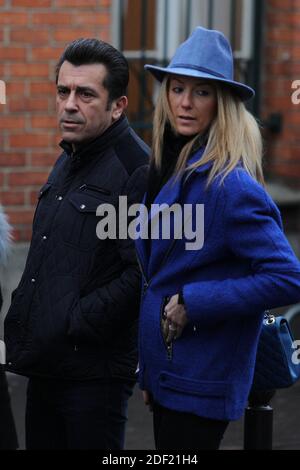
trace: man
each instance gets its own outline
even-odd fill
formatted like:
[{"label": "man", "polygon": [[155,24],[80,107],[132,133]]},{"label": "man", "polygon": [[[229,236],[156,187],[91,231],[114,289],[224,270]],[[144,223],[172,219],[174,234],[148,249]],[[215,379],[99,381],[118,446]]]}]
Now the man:
[{"label": "man", "polygon": [[117,209],[120,196],[128,196],[128,205],[140,202],[144,193],[149,149],[130,128],[124,112],[127,105],[128,65],[123,55],[107,43],[94,39],[79,39],[68,46],[59,61],[57,68],[57,116],[63,139],[61,145],[64,151],[56,163],[47,182],[41,189],[34,219],[31,245],[24,273],[16,291],[5,324],[8,370],[29,377],[26,413],[26,444],[28,449],[121,449],[124,444],[127,401],[132,392],[137,361],[136,338],[140,279],[132,239],[97,239],[96,228],[99,219],[95,213],[100,204],[111,204]]}]

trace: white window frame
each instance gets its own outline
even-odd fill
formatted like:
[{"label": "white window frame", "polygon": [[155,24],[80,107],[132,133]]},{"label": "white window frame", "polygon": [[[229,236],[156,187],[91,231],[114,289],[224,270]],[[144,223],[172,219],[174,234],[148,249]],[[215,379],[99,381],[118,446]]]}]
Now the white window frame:
[{"label": "white window frame", "polygon": [[[214,6],[211,20],[213,24],[209,25],[209,3],[211,0],[157,0],[156,39],[156,49],[143,51],[139,50],[130,51],[124,50],[123,52],[126,57],[130,59],[137,59],[142,57],[159,61],[163,59],[170,60],[178,46],[193,29],[197,26],[211,27],[220,30],[230,39],[231,17],[231,0],[214,0]],[[243,3],[242,8],[242,22],[241,29],[242,33],[240,50],[234,51],[234,58],[247,60],[251,59],[253,51],[254,0],[238,0]],[[121,2],[126,2],[129,0],[112,0],[111,12],[112,20],[112,43],[116,48],[120,49],[120,28]],[[188,1],[190,1],[190,18],[187,18],[188,6]],[[190,31],[185,31],[188,24]]]},{"label": "white window frame", "polygon": [[254,21],[254,11],[255,7],[254,0],[241,0],[243,4],[242,27],[241,48],[239,51],[234,51],[234,57],[238,59],[250,60],[253,55],[253,47]]},{"label": "white window frame", "polygon": [[[121,11],[121,2],[126,2],[129,0],[112,0],[111,7],[112,29],[111,27],[112,45],[118,49],[122,48],[121,47],[120,29]],[[148,50],[144,51],[138,50],[122,50],[123,54],[129,59],[136,59],[145,58],[149,59],[157,57],[157,50]],[[156,36],[156,42],[157,40],[157,33]]]}]

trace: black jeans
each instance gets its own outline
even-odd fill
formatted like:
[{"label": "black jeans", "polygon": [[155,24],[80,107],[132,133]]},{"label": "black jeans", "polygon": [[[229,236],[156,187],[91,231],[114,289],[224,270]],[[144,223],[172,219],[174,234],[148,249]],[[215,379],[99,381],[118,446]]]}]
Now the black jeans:
[{"label": "black jeans", "polygon": [[127,419],[127,402],[132,393],[133,385],[125,382],[93,380],[81,382],[74,382],[37,379],[30,379],[27,392],[26,421],[26,449],[124,449],[125,427]]},{"label": "black jeans", "polygon": [[194,450],[218,450],[225,431],[229,423],[228,421],[222,421],[205,418],[192,414],[171,410],[154,403],[153,406],[153,420],[155,445],[157,450],[163,450],[167,449],[178,450],[183,450],[187,449]]}]

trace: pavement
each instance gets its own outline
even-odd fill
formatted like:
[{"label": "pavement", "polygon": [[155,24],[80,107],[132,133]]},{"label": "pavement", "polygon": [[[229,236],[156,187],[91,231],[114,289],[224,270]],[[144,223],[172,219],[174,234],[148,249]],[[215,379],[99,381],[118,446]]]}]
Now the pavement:
[{"label": "pavement", "polygon": [[[300,450],[300,381],[291,388],[278,391],[271,402],[273,410],[273,450]],[[140,391],[136,388],[129,402],[129,412],[125,448],[129,450],[137,449],[146,450],[155,449],[152,433],[152,416],[148,409],[143,403]],[[26,386],[27,380],[23,377],[8,373],[8,378],[14,415],[21,449],[25,448],[25,439],[24,423],[26,392]],[[4,300],[3,315],[7,311],[11,291],[17,284],[23,270],[28,246],[23,244],[15,247],[9,263],[10,270],[1,273],[1,285],[3,286]],[[230,423],[222,443],[221,449],[228,450],[238,450],[243,449],[243,433],[244,419]],[[300,317],[294,325],[294,337],[300,340]],[[1,336],[1,323],[0,325],[0,338]]]},{"label": "pavement", "polygon": [[[271,402],[273,410],[273,450],[300,450],[300,382],[299,382],[291,388],[278,391]],[[128,419],[125,447],[126,450],[149,450],[154,449],[154,443],[152,433],[152,416],[150,411],[143,405],[141,394],[136,386],[134,393],[129,402]],[[25,446],[24,416],[25,408],[26,386],[27,380],[23,377],[9,374],[8,378],[10,386],[13,410],[19,438],[20,448],[24,450]],[[221,450],[243,450],[243,433],[244,419],[241,420],[230,423],[222,443]]]}]

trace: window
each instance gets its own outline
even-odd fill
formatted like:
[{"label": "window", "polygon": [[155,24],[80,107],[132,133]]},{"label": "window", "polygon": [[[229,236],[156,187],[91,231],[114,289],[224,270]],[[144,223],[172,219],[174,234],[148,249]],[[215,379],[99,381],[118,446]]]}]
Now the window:
[{"label": "window", "polygon": [[249,72],[248,68],[253,54],[253,46],[254,0],[113,0],[112,6],[113,28],[113,44],[124,53],[128,60],[130,65],[129,107],[128,112],[131,123],[145,139],[151,134],[147,131],[151,126],[151,117],[157,86],[149,74],[145,73],[144,68],[145,63],[151,63],[165,65],[169,62],[179,44],[185,39],[196,26],[201,26],[221,30],[229,39],[232,45],[236,62],[236,78],[245,82]]}]

